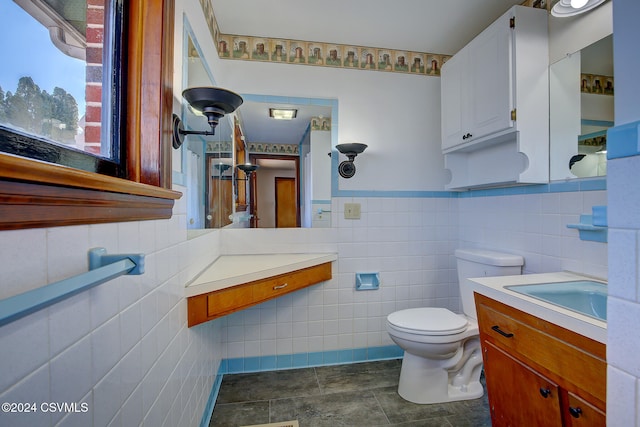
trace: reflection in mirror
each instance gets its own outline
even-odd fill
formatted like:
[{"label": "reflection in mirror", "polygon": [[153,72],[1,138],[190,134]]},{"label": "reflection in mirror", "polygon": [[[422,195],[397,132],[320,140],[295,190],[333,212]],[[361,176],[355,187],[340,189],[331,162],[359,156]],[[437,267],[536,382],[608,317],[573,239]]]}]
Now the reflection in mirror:
[{"label": "reflection in mirror", "polygon": [[606,175],[606,130],[614,124],[614,96],[612,35],[611,35],[555,63],[550,68],[550,104],[551,180],[600,176]]},{"label": "reflection in mirror", "polygon": [[[233,213],[233,122],[233,115],[227,115],[221,118],[213,136],[188,135],[182,147],[183,167],[186,176],[187,218],[187,228],[192,229],[215,228],[224,227],[231,223],[230,217]],[[184,87],[214,86],[214,81],[210,71],[191,32],[187,30],[185,34],[186,45],[185,49],[186,57],[183,63]],[[200,131],[211,130],[204,115],[192,108],[184,100],[182,117],[184,129]]]},{"label": "reflection in mirror", "polygon": [[[337,101],[332,99],[282,97],[241,94],[245,102],[234,112],[221,119],[213,137],[188,135],[181,149],[187,204],[188,229],[220,228],[326,227],[331,227],[331,152],[337,132],[332,126],[331,116],[337,114]],[[215,86],[215,81],[189,26],[185,23],[183,70],[183,88],[201,86]],[[183,102],[182,107],[182,119],[185,130],[208,130],[206,119]],[[293,120],[279,120],[269,117],[269,108],[291,108],[298,111]],[[260,166],[257,171],[249,175],[236,167],[247,162]]]},{"label": "reflection in mirror", "polygon": [[[250,95],[243,94],[244,102],[236,112],[239,118],[239,130],[246,148],[246,161],[260,166],[246,182],[244,172],[239,172],[239,182],[246,183],[246,213],[250,218],[249,226],[256,228],[331,227],[331,169],[332,125],[331,120],[335,101],[331,100]],[[278,120],[269,116],[270,109],[296,109],[296,118],[289,120]],[[245,208],[236,204],[236,212]]]}]

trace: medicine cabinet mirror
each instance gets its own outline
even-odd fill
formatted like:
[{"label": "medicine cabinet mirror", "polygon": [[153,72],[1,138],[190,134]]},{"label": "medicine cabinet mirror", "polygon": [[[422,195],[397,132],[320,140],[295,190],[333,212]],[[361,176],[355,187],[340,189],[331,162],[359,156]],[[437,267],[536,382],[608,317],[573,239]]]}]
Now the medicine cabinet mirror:
[{"label": "medicine cabinet mirror", "polygon": [[612,36],[610,35],[552,64],[550,68],[550,110],[551,180],[606,176],[606,130],[614,124],[614,101],[615,83],[613,77],[613,57]]}]

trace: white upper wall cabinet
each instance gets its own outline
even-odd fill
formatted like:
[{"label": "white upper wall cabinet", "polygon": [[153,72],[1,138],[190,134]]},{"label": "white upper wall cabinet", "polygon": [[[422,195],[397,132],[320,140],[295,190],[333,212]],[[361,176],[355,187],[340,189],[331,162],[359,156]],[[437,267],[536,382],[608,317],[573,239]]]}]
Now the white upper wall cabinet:
[{"label": "white upper wall cabinet", "polygon": [[502,16],[443,65],[441,82],[442,130],[442,149],[445,156],[445,166],[453,174],[447,189],[458,189],[505,184],[548,182],[549,171],[548,166],[549,151],[548,47],[547,14],[545,10],[516,6]]}]

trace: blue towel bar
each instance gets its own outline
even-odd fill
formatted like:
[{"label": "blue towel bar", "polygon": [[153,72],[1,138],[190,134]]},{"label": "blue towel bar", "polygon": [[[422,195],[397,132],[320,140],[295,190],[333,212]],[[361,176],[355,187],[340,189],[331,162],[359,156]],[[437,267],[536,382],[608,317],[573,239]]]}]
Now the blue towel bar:
[{"label": "blue towel bar", "polygon": [[0,327],[20,318],[33,313],[79,293],[123,275],[139,275],[144,273],[144,254],[133,254],[107,255],[105,248],[94,248],[89,251],[89,265],[90,271],[70,278],[49,284],[40,288],[34,289],[15,296],[0,300]]}]

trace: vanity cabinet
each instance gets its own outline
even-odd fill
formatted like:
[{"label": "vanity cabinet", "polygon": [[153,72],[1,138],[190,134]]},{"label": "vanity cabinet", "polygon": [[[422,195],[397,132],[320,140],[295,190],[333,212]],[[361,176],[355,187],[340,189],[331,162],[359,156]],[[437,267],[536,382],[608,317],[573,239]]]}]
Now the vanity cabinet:
[{"label": "vanity cabinet", "polygon": [[447,189],[461,189],[505,183],[533,183],[548,182],[549,136],[548,53],[547,14],[545,10],[521,6],[514,6],[444,64],[441,73],[441,118],[442,150],[445,156],[445,166],[453,175]]},{"label": "vanity cabinet", "polygon": [[606,348],[603,344],[476,293],[475,295],[487,388],[493,426],[606,426]]},{"label": "vanity cabinet", "polygon": [[247,282],[213,291],[187,297],[188,327],[189,327],[230,314],[312,285],[331,279],[332,275],[331,262],[326,262],[321,264],[281,274]]}]

